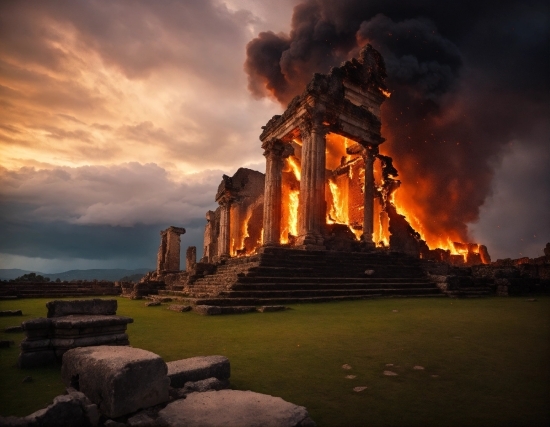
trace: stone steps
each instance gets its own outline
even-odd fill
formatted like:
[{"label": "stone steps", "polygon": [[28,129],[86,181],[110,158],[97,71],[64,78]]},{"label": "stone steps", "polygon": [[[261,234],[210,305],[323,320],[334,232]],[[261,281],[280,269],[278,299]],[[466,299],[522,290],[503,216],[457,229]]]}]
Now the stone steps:
[{"label": "stone steps", "polygon": [[192,305],[231,306],[274,305],[308,302],[321,302],[348,299],[359,299],[377,297],[444,296],[440,289],[428,279],[420,266],[420,261],[401,254],[391,254],[384,252],[360,253],[352,253],[325,251],[307,251],[284,248],[264,248],[263,252],[247,259],[230,259],[218,267],[214,273],[200,278],[180,291],[176,290],[159,291],[160,295],[181,299]]},{"label": "stone steps", "polygon": [[462,287],[458,289],[453,290],[449,290],[445,292],[449,297],[460,298],[468,298],[485,297],[491,295],[492,292],[490,288],[486,286],[482,286],[478,287],[472,287],[464,288]]},{"label": "stone steps", "polygon": [[308,303],[354,300],[358,300],[382,297],[399,298],[422,297],[430,298],[433,297],[446,297],[443,293],[425,294],[402,294],[398,293],[394,294],[377,294],[373,293],[368,295],[356,295],[309,297],[253,298],[197,298],[183,297],[179,300],[192,306],[201,305],[205,305],[225,307],[234,306],[266,306]]}]

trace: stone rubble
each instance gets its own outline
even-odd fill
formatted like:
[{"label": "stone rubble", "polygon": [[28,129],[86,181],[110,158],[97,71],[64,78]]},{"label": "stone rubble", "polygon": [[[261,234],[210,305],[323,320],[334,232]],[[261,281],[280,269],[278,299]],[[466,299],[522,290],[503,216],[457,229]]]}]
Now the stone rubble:
[{"label": "stone rubble", "polygon": [[214,377],[222,381],[230,378],[230,365],[229,361],[226,357],[218,355],[212,356],[201,356],[167,362],[168,374],[171,386],[177,388],[183,388],[187,382],[194,382]]},{"label": "stone rubble", "polygon": [[51,363],[60,362],[63,355],[67,350],[78,347],[84,347],[102,345],[110,345],[125,346],[130,344],[126,332],[127,324],[132,323],[133,319],[122,316],[116,316],[117,300],[95,300],[51,301],[46,304],[49,318],[36,318],[23,322],[22,326],[27,336],[21,343],[21,351],[18,361],[19,368],[30,368],[44,366]]},{"label": "stone rubble", "polygon": [[98,346],[72,349],[64,353],[61,373],[62,379],[66,386],[82,391],[93,403],[97,404],[100,412],[108,417],[113,418],[129,414],[138,410],[169,401],[169,388],[170,380],[167,375],[167,366],[160,356],[145,350],[130,347],[112,346]]}]

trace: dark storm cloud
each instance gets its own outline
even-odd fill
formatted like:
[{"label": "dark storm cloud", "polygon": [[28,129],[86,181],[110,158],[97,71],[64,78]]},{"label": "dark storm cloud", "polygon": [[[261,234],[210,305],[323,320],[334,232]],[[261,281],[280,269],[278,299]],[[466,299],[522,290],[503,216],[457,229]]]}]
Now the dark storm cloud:
[{"label": "dark storm cloud", "polygon": [[[494,173],[503,148],[513,141],[517,144],[529,144],[547,151],[549,132],[533,132],[547,124],[550,113],[549,19],[547,2],[538,1],[476,1],[447,2],[354,1],[334,2],[326,0],[306,0],[295,7],[290,34],[262,33],[248,44],[245,68],[249,76],[249,89],[256,96],[274,95],[283,105],[302,91],[314,72],[324,72],[358,53],[358,47],[369,42],[384,55],[388,73],[387,85],[393,93],[382,108],[383,135],[388,140],[380,149],[393,156],[403,182],[399,192],[407,197],[407,204],[421,220],[426,234],[443,237],[450,234],[464,240],[468,239],[468,224],[478,220],[480,208],[491,193]],[[526,175],[523,181],[505,182],[508,187],[518,190],[535,178]],[[516,242],[503,245],[506,250],[516,252]],[[541,199],[532,194],[530,204],[542,203]],[[538,205],[534,210],[549,212],[549,206]],[[486,243],[504,244],[496,238]],[[528,215],[520,220],[529,221],[536,218]]]},{"label": "dark storm cloud", "polygon": [[171,225],[182,226],[188,229],[182,240],[182,245],[196,245],[201,253],[206,210],[215,208],[213,197],[221,175],[220,171],[206,172],[188,176],[184,182],[177,183],[170,179],[166,171],[155,165],[127,164],[109,167],[90,166],[77,168],[58,168],[51,170],[36,170],[32,168],[23,168],[17,171],[0,170],[0,232],[3,238],[0,244],[0,252],[14,255],[52,259],[80,258],[102,260],[120,257],[141,259],[149,257],[153,264],[158,242],[158,231]]},{"label": "dark storm cloud", "polygon": [[183,182],[173,181],[164,169],[154,164],[129,163],[124,165],[110,166],[87,166],[76,168],[57,168],[50,170],[38,170],[28,167],[12,171],[0,167],[0,211],[3,220],[10,221],[21,219],[27,222],[52,223],[58,221],[76,224],[120,226],[133,226],[137,224],[155,224],[169,222],[173,219],[186,222],[204,218],[205,212],[214,205],[213,196],[222,175],[221,171],[207,171],[197,174],[186,176]]}]

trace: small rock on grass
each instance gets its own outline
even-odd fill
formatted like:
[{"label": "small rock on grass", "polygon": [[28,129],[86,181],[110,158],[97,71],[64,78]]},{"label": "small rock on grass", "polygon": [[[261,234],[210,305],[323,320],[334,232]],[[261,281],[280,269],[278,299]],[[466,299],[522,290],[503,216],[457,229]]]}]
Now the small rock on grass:
[{"label": "small rock on grass", "polygon": [[150,307],[151,306],[158,306],[162,304],[158,301],[149,301],[151,302],[147,302],[143,305]]},{"label": "small rock on grass", "polygon": [[366,389],[368,388],[365,386],[357,386],[359,387],[355,387],[354,386],[353,391],[357,392],[361,392],[365,390]]},{"label": "small rock on grass", "polygon": [[21,325],[17,326],[13,326],[4,328],[4,332],[8,333],[12,333],[23,332],[23,329]]},{"label": "small rock on grass", "polygon": [[355,379],[356,377],[356,375],[348,375],[344,378],[349,379]]},{"label": "small rock on grass", "polygon": [[395,365],[393,363],[389,363],[385,365],[387,366],[385,367],[390,367]]},{"label": "small rock on grass", "polygon": [[352,368],[349,364],[344,364],[343,366],[342,364],[342,369],[349,370],[353,369]]},{"label": "small rock on grass", "polygon": [[437,378],[440,376],[436,374],[432,374],[431,377],[433,378]]},{"label": "small rock on grass", "polygon": [[382,373],[386,376],[397,376],[398,374],[392,371],[386,370]]},{"label": "small rock on grass", "polygon": [[395,309],[391,311],[394,313],[397,313],[399,311]]},{"label": "small rock on grass", "polygon": [[421,366],[417,365],[412,368],[415,370],[424,370],[425,368]]},{"label": "small rock on grass", "polygon": [[170,305],[168,308],[168,310],[179,312],[184,312],[189,311],[191,310],[191,306],[187,305]]}]

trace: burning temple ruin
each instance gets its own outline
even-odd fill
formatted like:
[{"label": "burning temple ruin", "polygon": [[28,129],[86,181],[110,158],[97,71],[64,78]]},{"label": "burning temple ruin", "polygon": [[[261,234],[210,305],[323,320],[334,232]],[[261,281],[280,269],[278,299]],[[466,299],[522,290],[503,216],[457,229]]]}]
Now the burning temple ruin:
[{"label": "burning temple ruin", "polygon": [[266,174],[241,167],[232,177],[224,175],[216,193],[217,209],[207,212],[202,259],[197,262],[195,247],[186,250],[186,271],[179,271],[179,237],[186,230],[173,226],[161,233],[157,270],[148,274],[133,292],[155,293],[183,299],[194,305],[221,306],[247,306],[360,298],[385,295],[399,296],[486,295],[497,280],[483,269],[479,279],[441,279],[462,274],[464,268],[484,267],[491,262],[487,247],[478,244],[455,242],[450,247],[430,249],[420,233],[414,229],[395,203],[394,196],[400,185],[397,168],[391,157],[383,154],[384,139],[381,133],[381,105],[391,94],[385,83],[386,73],[383,58],[372,46],[368,45],[361,50],[359,58],[349,61],[325,74],[315,74],[303,93],[292,100],[283,114],[272,117],[263,128],[260,139],[266,162]]},{"label": "burning temple ruin", "polygon": [[393,194],[401,184],[391,158],[380,153],[380,145],[385,141],[381,134],[381,105],[391,95],[385,84],[386,74],[383,57],[368,44],[361,52],[360,57],[331,70],[327,75],[315,74],[303,94],[294,98],[284,113],[273,117],[264,127],[260,138],[266,161],[266,175],[241,167],[233,177],[224,176],[216,195],[219,209],[207,213],[203,262],[214,263],[226,258],[253,254],[267,246],[281,246],[307,250],[330,250],[363,251],[384,247],[416,257],[456,262],[485,263],[490,261],[486,248],[473,244],[456,243],[452,254],[450,250],[430,250],[422,238],[399,212],[393,202]]}]

